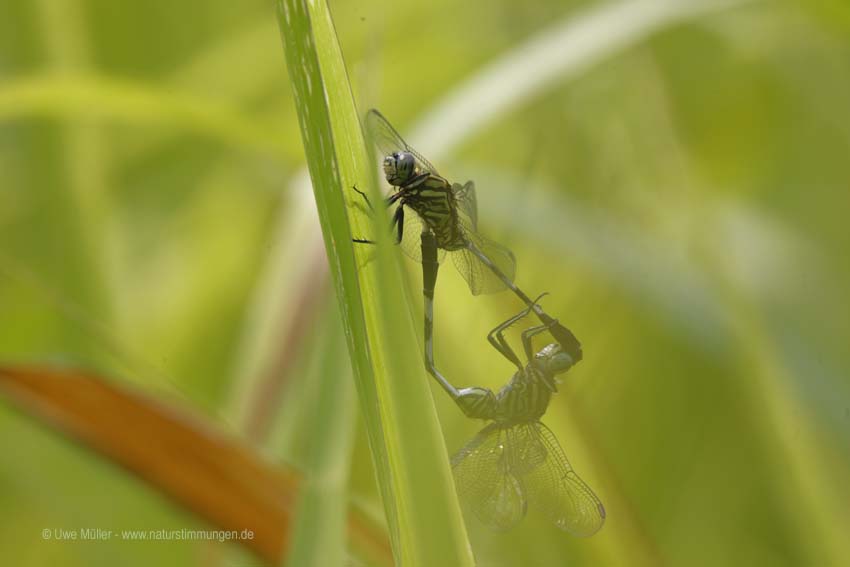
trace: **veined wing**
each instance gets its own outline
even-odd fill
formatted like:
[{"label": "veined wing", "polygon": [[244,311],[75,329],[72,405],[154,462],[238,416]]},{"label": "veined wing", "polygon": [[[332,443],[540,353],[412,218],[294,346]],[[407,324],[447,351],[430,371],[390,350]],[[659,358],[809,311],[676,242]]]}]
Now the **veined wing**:
[{"label": "veined wing", "polygon": [[[407,207],[405,211],[402,239],[399,244],[404,254],[416,262],[420,263],[422,258],[421,251],[421,234],[424,227],[424,223],[418,213],[411,208]],[[437,253],[438,262],[442,263],[446,252],[443,248],[438,248]]]},{"label": "veined wing", "polygon": [[606,516],[605,510],[601,502],[588,485],[581,480],[571,467],[555,436],[548,427],[538,421],[516,426],[523,429],[522,436],[537,448],[532,452],[545,455],[538,466],[533,468],[526,473],[522,480],[529,500],[533,507],[543,512],[558,528],[578,536],[590,536],[599,530],[603,524]]},{"label": "veined wing", "polygon": [[459,215],[460,221],[466,229],[473,231],[477,231],[478,218],[477,199],[474,182],[470,180],[466,184],[462,185],[456,183],[452,185],[452,190]]},{"label": "veined wing", "polygon": [[515,276],[516,262],[514,255],[509,249],[485,237],[478,232],[478,221],[477,200],[474,183],[469,180],[465,185],[453,184],[452,188],[457,219],[469,244],[469,249],[456,251],[452,257],[458,270],[467,282],[473,295],[492,293],[504,290],[507,286],[504,280],[497,272],[512,282]]},{"label": "veined wing", "polygon": [[473,295],[493,293],[506,289],[508,285],[505,281],[513,282],[516,269],[516,261],[512,252],[505,247],[474,232],[467,232],[465,236],[467,241],[467,247],[453,252],[452,257],[456,267],[467,283]]},{"label": "veined wing", "polygon": [[366,121],[367,132],[382,154],[382,157],[401,151],[406,151],[413,155],[419,163],[420,169],[424,170],[439,176],[436,170],[432,164],[420,154],[405,142],[401,136],[383,115],[377,109],[372,109],[367,112]]},{"label": "veined wing", "polygon": [[511,529],[524,517],[527,506],[524,488],[521,480],[515,473],[510,464],[512,460],[510,440],[505,430],[496,423],[492,423],[483,429],[466,445],[452,457],[451,463],[459,496],[461,500],[476,516],[481,522],[495,530],[503,531]]}]

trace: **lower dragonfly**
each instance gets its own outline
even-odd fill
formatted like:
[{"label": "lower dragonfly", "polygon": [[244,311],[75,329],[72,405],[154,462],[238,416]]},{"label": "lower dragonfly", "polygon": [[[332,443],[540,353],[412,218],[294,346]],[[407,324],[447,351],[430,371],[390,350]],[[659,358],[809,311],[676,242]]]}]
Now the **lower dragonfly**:
[{"label": "lower dragonfly", "polygon": [[556,375],[566,372],[577,362],[568,347],[558,342],[549,344],[535,354],[532,345],[533,337],[546,331],[573,334],[547,315],[548,322],[525,330],[521,335],[527,363],[523,364],[503,336],[505,330],[530,314],[539,297],[521,312],[500,324],[488,334],[488,342],[518,368],[510,382],[497,392],[478,387],[456,389],[435,367],[433,361],[433,297],[438,267],[434,238],[422,235],[423,279],[425,298],[425,358],[429,371],[468,417],[492,421],[452,458],[451,462],[460,498],[485,525],[497,530],[509,530],[524,517],[529,502],[544,513],[558,528],[578,536],[590,536],[600,529],[607,515],[602,503],[571,467],[554,434],[540,420],[548,407],[552,394],[557,392]]},{"label": "lower dragonfly", "polygon": [[[407,255],[418,261],[423,259],[418,244],[425,245],[424,240],[416,243],[416,237],[432,238],[436,244],[438,261],[441,253],[450,252],[458,270],[467,282],[473,295],[509,289],[534,311],[543,324],[551,324],[553,320],[544,312],[513,282],[516,265],[513,253],[507,248],[484,237],[478,230],[477,200],[473,182],[469,181],[464,185],[450,182],[438,174],[433,165],[407,143],[378,110],[372,109],[367,113],[366,122],[368,133],[379,150],[384,154],[382,166],[387,182],[397,190],[387,198],[386,206],[398,205],[393,216],[393,225],[396,229],[396,240]],[[566,327],[554,325],[551,332],[577,362],[582,358],[581,344]],[[355,191],[372,207],[366,194],[354,187]],[[353,239],[360,243],[374,243],[366,239]],[[405,214],[405,207],[411,208],[414,214]]]}]

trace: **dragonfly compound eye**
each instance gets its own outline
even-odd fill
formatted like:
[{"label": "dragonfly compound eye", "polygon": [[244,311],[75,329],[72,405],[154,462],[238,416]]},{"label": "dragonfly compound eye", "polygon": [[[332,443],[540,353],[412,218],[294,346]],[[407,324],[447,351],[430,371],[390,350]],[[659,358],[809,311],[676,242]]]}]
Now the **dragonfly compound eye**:
[{"label": "dragonfly compound eye", "polygon": [[547,373],[554,375],[565,372],[571,368],[575,363],[572,357],[564,351],[558,343],[553,343],[546,346],[538,352],[535,358],[545,366]]},{"label": "dragonfly compound eye", "polygon": [[395,154],[385,156],[382,165],[383,170],[388,180],[388,181],[392,182],[390,178],[395,176],[396,166],[395,167],[396,161]]},{"label": "dragonfly compound eye", "polygon": [[414,157],[410,153],[404,152],[396,152],[385,157],[383,164],[384,173],[388,182],[394,186],[399,186],[408,180],[412,175],[414,171],[416,162]]},{"label": "dragonfly compound eye", "polygon": [[397,174],[401,177],[405,179],[409,178],[414,172],[416,164],[414,156],[408,152],[400,152],[396,154],[396,164]]}]

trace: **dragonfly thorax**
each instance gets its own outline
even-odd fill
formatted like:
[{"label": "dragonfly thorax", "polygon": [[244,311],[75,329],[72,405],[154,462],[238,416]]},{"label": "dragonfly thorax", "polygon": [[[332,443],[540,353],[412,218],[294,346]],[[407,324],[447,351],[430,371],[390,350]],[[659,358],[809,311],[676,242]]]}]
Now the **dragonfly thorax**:
[{"label": "dragonfly thorax", "polygon": [[530,363],[521,371],[516,372],[510,382],[496,393],[496,421],[512,423],[537,420],[544,414],[554,391],[552,386],[554,382],[551,375],[547,375],[543,370],[534,363]]},{"label": "dragonfly thorax", "polygon": [[416,172],[416,159],[410,152],[401,151],[385,156],[383,163],[383,170],[388,183],[396,187],[402,186],[412,178]]}]

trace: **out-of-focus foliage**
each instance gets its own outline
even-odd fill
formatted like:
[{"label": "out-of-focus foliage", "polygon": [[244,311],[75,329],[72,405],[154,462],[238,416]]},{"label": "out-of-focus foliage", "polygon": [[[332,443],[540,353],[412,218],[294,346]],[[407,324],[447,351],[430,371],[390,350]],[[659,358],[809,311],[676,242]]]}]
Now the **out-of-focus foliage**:
[{"label": "out-of-focus foliage", "polygon": [[[850,183],[850,8],[840,0],[738,2],[655,30],[497,115],[436,163],[443,175],[477,181],[482,231],[515,250],[519,284],[531,294],[550,291],[543,305],[578,334],[586,357],[567,377],[544,420],[558,436],[574,467],[605,502],[609,517],[601,533],[585,541],[569,537],[534,514],[510,535],[489,533],[469,517],[472,546],[480,565],[839,565],[849,556],[850,472],[850,277],[847,190]],[[310,463],[311,424],[325,405],[315,402],[318,373],[336,366],[318,361],[349,356],[321,306],[332,305],[310,193],[303,191],[303,151],[273,10],[269,1],[100,2],[6,0],[0,4],[0,353],[3,362],[35,361],[88,367],[194,404],[271,454],[295,464]],[[0,533],[5,562],[16,565],[181,565],[228,561],[229,549],[191,542],[62,542],[41,540],[43,528],[203,528],[199,521],[105,462],[47,432],[4,405],[0,411],[0,498],[6,518]],[[605,3],[545,1],[330,2],[360,111],[378,105],[404,132],[487,64],[521,49],[551,25],[607,8]],[[487,330],[519,307],[508,293],[473,299],[454,270],[444,269],[437,286],[436,349],[439,366],[456,384],[499,387],[512,369],[484,340]],[[358,430],[350,473],[349,499],[365,511],[381,510],[365,436]],[[461,446],[479,427],[433,390],[450,451]],[[418,367],[409,379],[427,379]]]}]

